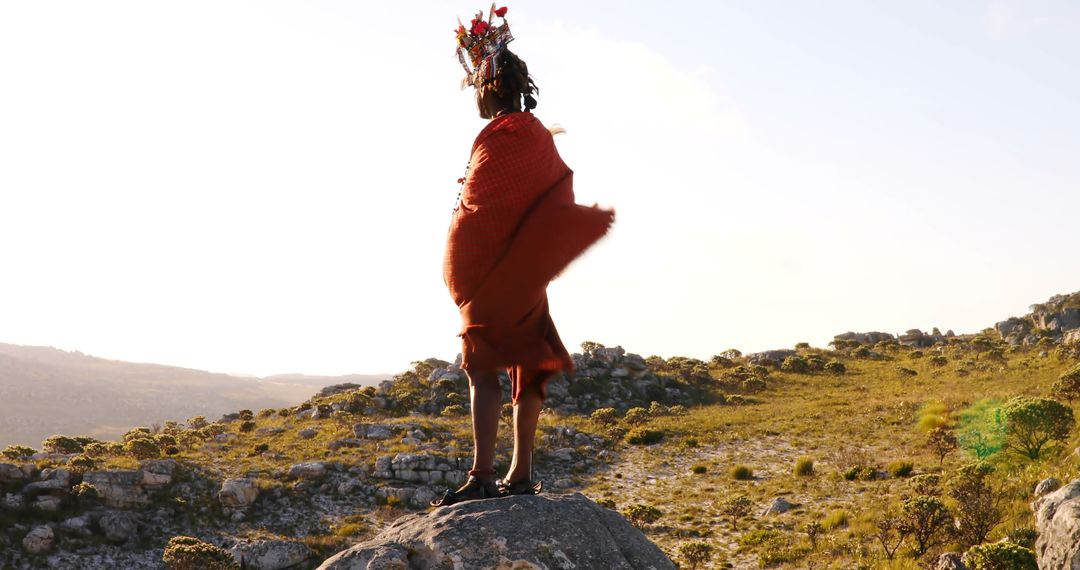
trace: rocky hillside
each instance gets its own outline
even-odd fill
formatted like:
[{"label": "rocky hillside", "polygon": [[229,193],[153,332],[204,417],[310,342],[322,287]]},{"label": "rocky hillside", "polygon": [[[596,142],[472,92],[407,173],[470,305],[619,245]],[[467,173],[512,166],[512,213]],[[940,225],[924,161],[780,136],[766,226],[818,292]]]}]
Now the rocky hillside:
[{"label": "rocky hillside", "polygon": [[288,405],[304,399],[326,385],[343,382],[374,384],[389,376],[318,377],[298,375],[283,375],[263,379],[238,377],[183,368],[109,360],[48,347],[20,346],[0,343],[0,447],[11,444],[36,445],[49,435],[65,433],[85,434],[104,439],[118,438],[133,425],[147,425],[202,415],[216,417],[229,411],[247,407],[259,408]]},{"label": "rocky hillside", "polygon": [[[1034,340],[1017,342],[994,328],[972,335],[932,332],[843,334],[826,349],[806,345],[754,354],[726,350],[709,359],[646,357],[588,342],[575,357],[575,377],[554,382],[542,421],[536,470],[551,495],[579,491],[637,526],[672,559],[689,568],[922,568],[937,562],[979,568],[1033,568],[1035,553],[1061,561],[1076,553],[1065,543],[1077,524],[1051,505],[1073,504],[1068,489],[1032,506],[1035,499],[1076,478],[1079,437],[1070,403],[1080,397],[1080,344],[1069,339],[1070,324],[1059,319],[1059,326],[1031,329]],[[132,429],[113,442],[89,437],[54,437],[33,448],[8,447],[0,460],[0,568],[164,568],[164,561],[197,556],[204,568],[226,567],[236,559],[249,568],[314,568],[338,552],[371,539],[465,478],[469,462],[468,386],[464,374],[454,363],[429,358],[378,386],[336,384],[298,405],[232,412],[217,419],[201,417]],[[505,428],[499,437],[499,459],[508,458],[510,442]],[[1014,566],[987,565],[1004,558]]]}]

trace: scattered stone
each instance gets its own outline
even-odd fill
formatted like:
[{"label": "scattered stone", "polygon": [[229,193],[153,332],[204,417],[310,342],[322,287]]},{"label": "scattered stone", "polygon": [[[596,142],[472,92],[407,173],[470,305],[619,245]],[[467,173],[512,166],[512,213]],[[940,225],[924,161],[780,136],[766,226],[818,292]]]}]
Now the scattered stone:
[{"label": "scattered stone", "polygon": [[246,508],[254,503],[258,495],[258,489],[253,480],[245,478],[235,478],[233,479],[228,479],[223,482],[218,494],[218,498],[222,505],[228,508]]},{"label": "scattered stone", "polygon": [[363,445],[363,440],[356,438],[346,438],[333,441],[328,444],[328,449],[335,451],[342,448],[356,448]]},{"label": "scattered stone", "polygon": [[93,532],[91,528],[92,521],[88,515],[84,514],[82,515],[66,519],[60,523],[60,529],[69,534],[85,538],[92,536]]},{"label": "scattered stone", "polygon": [[781,497],[777,497],[767,507],[761,511],[761,516],[766,516],[776,514],[782,514],[788,512],[797,506],[789,502]]},{"label": "scattered stone", "polygon": [[667,570],[675,567],[661,550],[617,513],[601,507],[579,493],[567,496],[517,496],[491,501],[471,501],[441,508],[429,514],[408,515],[399,519],[375,538],[338,554],[322,564],[319,570],[347,570],[367,568],[425,568],[433,570],[447,570],[455,568],[567,568],[642,569]]},{"label": "scattered stone", "polygon": [[303,439],[311,439],[315,437],[318,433],[317,429],[311,428],[306,428],[298,431],[298,436]]},{"label": "scattered stone", "polygon": [[311,558],[312,552],[304,543],[297,541],[273,540],[259,540],[257,541],[242,541],[238,543],[231,549],[231,553],[237,562],[242,568],[254,570],[281,570],[297,566]]},{"label": "scattered stone", "polygon": [[61,468],[56,468],[52,469],[44,469],[41,474],[40,480],[29,484],[24,487],[23,492],[28,494],[29,493],[40,491],[47,491],[68,490],[71,486],[71,474],[69,470]]},{"label": "scattered stone", "polygon": [[39,526],[31,530],[24,538],[22,542],[23,549],[28,553],[35,555],[49,553],[55,546],[55,537],[52,528],[47,526]]},{"label": "scattered stone", "polygon": [[52,495],[41,495],[36,497],[32,505],[33,509],[41,512],[54,513],[61,510],[63,503],[63,497]]}]

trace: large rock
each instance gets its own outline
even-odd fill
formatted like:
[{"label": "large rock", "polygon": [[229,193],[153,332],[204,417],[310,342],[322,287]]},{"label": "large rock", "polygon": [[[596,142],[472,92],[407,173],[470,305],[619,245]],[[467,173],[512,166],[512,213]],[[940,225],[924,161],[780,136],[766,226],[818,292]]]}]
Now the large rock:
[{"label": "large rock", "polygon": [[172,483],[173,475],[178,465],[175,459],[162,459],[160,460],[149,460],[142,462],[140,466],[142,475],[141,483],[144,488],[151,489],[160,489]]},{"label": "large rock", "polygon": [[967,566],[963,563],[961,555],[956,553],[943,553],[938,558],[932,568],[934,570],[968,570]]},{"label": "large rock", "polygon": [[55,545],[55,536],[51,527],[45,526],[40,526],[31,530],[24,538],[22,542],[23,549],[30,554],[43,554],[52,550]]},{"label": "large rock", "polygon": [[107,506],[122,509],[148,506],[150,502],[149,496],[141,484],[143,476],[142,471],[132,470],[116,470],[112,471],[97,471],[85,473],[83,477],[83,482],[90,484],[97,490]]},{"label": "large rock", "polygon": [[45,491],[68,490],[71,486],[71,474],[69,470],[61,468],[45,469],[41,472],[40,480],[29,484],[25,486],[23,492],[28,493],[40,491]]},{"label": "large rock", "polygon": [[28,477],[28,473],[18,465],[6,463],[0,463],[0,483],[18,482],[25,481]]},{"label": "large rock", "polygon": [[126,511],[113,511],[103,514],[98,521],[98,525],[106,539],[112,542],[118,543],[122,543],[137,537],[139,525],[139,517],[134,513]]},{"label": "large rock", "polygon": [[244,478],[226,479],[222,484],[222,486],[218,493],[218,499],[224,507],[231,508],[245,508],[253,504],[258,495],[258,489],[253,480]]},{"label": "large rock", "polygon": [[231,549],[231,553],[237,562],[242,568],[254,570],[281,570],[294,567],[308,560],[312,554],[311,550],[302,542],[294,541],[270,540],[261,540],[259,541],[241,541]]},{"label": "large rock", "polygon": [[463,568],[566,569],[574,568],[635,569],[674,569],[673,563],[639,531],[614,511],[602,507],[580,494],[561,496],[522,496],[467,502],[438,509],[428,514],[419,514],[402,517],[372,540],[338,554],[322,564],[319,570],[361,570],[391,568],[424,568],[434,570],[447,570]]},{"label": "large rock", "polygon": [[1075,480],[1067,485],[1036,500],[1032,505],[1036,519],[1036,529],[1038,533],[1035,549],[1040,569],[1065,569],[1080,568],[1080,480]]}]

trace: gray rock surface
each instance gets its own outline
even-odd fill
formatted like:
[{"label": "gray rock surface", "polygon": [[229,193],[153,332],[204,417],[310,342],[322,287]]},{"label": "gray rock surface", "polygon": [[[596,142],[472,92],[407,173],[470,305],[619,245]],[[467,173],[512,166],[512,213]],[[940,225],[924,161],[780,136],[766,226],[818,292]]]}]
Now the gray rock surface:
[{"label": "gray rock surface", "polygon": [[797,506],[793,504],[781,497],[778,497],[768,504],[766,508],[761,511],[761,516],[786,513]]},{"label": "gray rock surface", "polygon": [[222,505],[228,508],[245,508],[253,504],[258,495],[258,490],[253,480],[244,478],[236,478],[232,479],[226,479],[222,484],[221,488],[218,493],[218,498]]},{"label": "gray rock surface", "polygon": [[1076,480],[1053,492],[1038,499],[1031,505],[1035,513],[1038,536],[1035,547],[1035,551],[1038,558],[1039,567],[1045,569],[1067,569],[1080,568],[1080,480]]},{"label": "gray rock surface", "polygon": [[241,541],[231,549],[231,553],[236,561],[243,568],[253,570],[281,570],[295,567],[312,557],[312,552],[304,543],[297,541],[271,540],[260,540],[256,541]]},{"label": "gray rock surface", "polygon": [[106,539],[115,543],[122,543],[137,537],[138,533],[139,521],[138,517],[135,513],[124,511],[114,511],[103,514],[98,521],[98,525]]},{"label": "gray rock surface", "polygon": [[55,546],[55,537],[52,528],[48,526],[40,526],[31,530],[24,538],[22,542],[23,549],[30,554],[43,554],[52,550]]},{"label": "gray rock surface", "polygon": [[1061,487],[1061,483],[1057,478],[1051,477],[1039,482],[1036,486],[1034,492],[1034,496],[1038,498],[1057,490]]},{"label": "gray rock surface", "polygon": [[943,553],[938,558],[932,568],[934,570],[968,570],[967,566],[963,563],[961,554],[956,553]]},{"label": "gray rock surface", "polygon": [[448,570],[462,568],[496,568],[528,570],[585,568],[622,569],[674,569],[673,563],[641,533],[615,512],[598,505],[582,494],[559,496],[521,496],[468,502],[441,508],[427,514],[417,514],[401,518],[373,539],[338,554],[322,564],[319,570],[359,570],[424,568],[434,570]]}]

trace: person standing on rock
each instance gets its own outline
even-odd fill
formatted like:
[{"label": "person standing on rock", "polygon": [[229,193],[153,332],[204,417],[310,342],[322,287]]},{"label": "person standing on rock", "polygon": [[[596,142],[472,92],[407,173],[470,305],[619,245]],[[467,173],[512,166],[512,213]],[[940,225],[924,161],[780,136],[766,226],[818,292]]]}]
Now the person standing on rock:
[{"label": "person standing on rock", "polygon": [[[475,460],[465,485],[432,502],[435,507],[468,500],[539,492],[540,484],[531,480],[532,456],[538,419],[545,397],[546,382],[559,372],[572,370],[573,363],[550,317],[546,289],[549,282],[607,232],[614,220],[614,211],[575,204],[571,171],[558,155],[551,133],[531,112],[536,106],[537,89],[524,62],[505,47],[513,39],[505,19],[506,9],[493,6],[486,19],[481,11],[467,28],[459,23],[457,33],[458,57],[467,75],[461,86],[473,86],[479,116],[490,121],[477,136],[450,225],[444,259],[444,280],[462,316],[462,367],[469,376]],[[502,480],[495,480],[494,454],[502,401],[498,370],[506,370],[510,380],[514,414],[514,449],[509,471]]]}]

